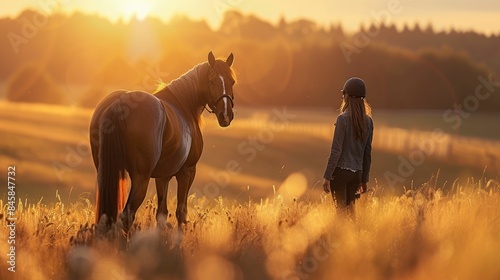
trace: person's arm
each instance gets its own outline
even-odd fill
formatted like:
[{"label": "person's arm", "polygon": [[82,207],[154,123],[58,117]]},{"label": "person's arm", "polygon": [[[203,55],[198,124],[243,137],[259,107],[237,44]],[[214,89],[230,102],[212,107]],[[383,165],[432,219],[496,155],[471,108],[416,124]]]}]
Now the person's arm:
[{"label": "person's arm", "polygon": [[337,119],[335,126],[334,135],[331,148],[331,152],[328,161],[326,169],[323,178],[326,180],[330,180],[337,165],[342,151],[342,148],[346,131],[346,121],[339,116]]},{"label": "person's arm", "polygon": [[369,176],[371,165],[371,152],[372,148],[373,128],[373,122],[370,117],[370,120],[371,124],[367,137],[367,142],[364,150],[363,161],[362,179],[361,180],[364,193],[367,189],[367,185],[366,184],[369,180]]}]

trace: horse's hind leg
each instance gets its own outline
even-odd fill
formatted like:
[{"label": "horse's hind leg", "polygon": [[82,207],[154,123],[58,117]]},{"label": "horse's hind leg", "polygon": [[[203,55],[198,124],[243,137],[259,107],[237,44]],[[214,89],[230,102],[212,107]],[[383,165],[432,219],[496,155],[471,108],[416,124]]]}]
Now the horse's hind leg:
[{"label": "horse's hind leg", "polygon": [[162,178],[157,178],[155,179],[157,192],[158,202],[158,209],[156,215],[157,224],[160,224],[165,222],[168,216],[167,201],[168,184],[172,177],[172,176],[168,177]]},{"label": "horse's hind leg", "polygon": [[178,186],[177,202],[176,217],[179,225],[182,223],[187,223],[187,198],[189,190],[193,182],[195,176],[196,170],[196,165],[191,167],[182,167],[176,175]]},{"label": "horse's hind leg", "polygon": [[131,180],[132,182],[130,191],[127,202],[123,211],[121,218],[123,223],[123,227],[124,231],[128,233],[133,223],[135,216],[137,210],[144,200],[146,194],[149,181],[149,177],[144,176],[135,174],[130,174]]}]

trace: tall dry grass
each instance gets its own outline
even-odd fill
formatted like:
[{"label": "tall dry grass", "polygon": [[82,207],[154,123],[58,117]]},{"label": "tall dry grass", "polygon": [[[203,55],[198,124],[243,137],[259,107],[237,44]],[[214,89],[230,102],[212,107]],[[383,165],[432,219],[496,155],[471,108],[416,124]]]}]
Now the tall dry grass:
[{"label": "tall dry grass", "polygon": [[[378,190],[363,197],[357,202],[355,215],[345,215],[337,213],[330,196],[325,195],[316,201],[303,201],[278,195],[258,202],[250,201],[242,204],[223,198],[213,200],[191,196],[188,201],[190,224],[179,229],[171,215],[158,230],[155,220],[156,204],[149,200],[141,207],[128,241],[121,238],[118,230],[112,231],[112,236],[99,234],[100,226],[92,225],[94,218],[94,205],[83,196],[77,203],[65,203],[59,198],[56,204],[18,202],[18,222],[16,236],[17,264],[15,274],[7,271],[6,255],[8,230],[3,222],[0,228],[0,279],[273,279],[500,279],[500,184],[492,180],[470,181],[465,187],[455,184],[447,194],[428,183],[399,197],[385,196]],[[2,219],[6,216],[5,201],[0,201]],[[169,203],[170,212],[174,211],[176,202],[173,198]]]}]

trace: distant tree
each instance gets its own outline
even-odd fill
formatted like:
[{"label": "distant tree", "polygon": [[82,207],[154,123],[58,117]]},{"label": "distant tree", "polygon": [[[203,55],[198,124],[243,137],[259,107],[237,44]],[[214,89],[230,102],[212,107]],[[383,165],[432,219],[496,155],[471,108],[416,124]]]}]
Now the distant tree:
[{"label": "distant tree", "polygon": [[433,26],[431,22],[430,21],[427,25],[427,28],[426,26],[424,33],[425,31],[426,36],[430,36],[429,37],[434,35],[434,30]]},{"label": "distant tree", "polygon": [[[44,28],[37,28],[37,35],[19,47],[19,55],[13,55],[14,50],[9,40],[0,40],[0,81],[8,84],[6,95],[8,100],[24,102],[68,103],[68,96],[78,99],[81,106],[92,107],[110,90],[120,88],[152,91],[158,78],[167,82],[183,73],[197,63],[205,61],[207,52],[212,49],[217,55],[226,55],[232,51],[237,57],[236,69],[239,78],[238,105],[264,105],[331,106],[327,102],[349,76],[362,76],[369,85],[370,99],[375,108],[398,109],[447,109],[455,102],[460,102],[472,94],[483,79],[498,79],[500,75],[500,36],[462,31],[435,31],[430,23],[426,25],[420,22],[397,29],[395,23],[382,23],[378,25],[363,24],[357,31],[345,33],[340,23],[326,27],[309,20],[279,18],[279,22],[273,23],[258,17],[232,10],[225,13],[219,29],[212,29],[204,20],[194,21],[184,16],[177,16],[166,22],[156,18],[113,22],[103,17],[76,12],[72,14],[60,13],[51,14]],[[41,18],[34,12],[25,12],[14,18],[0,18],[0,34],[26,32],[25,19]],[[58,84],[74,88],[87,88],[85,95],[67,95],[57,88]],[[482,102],[478,110],[491,110],[499,107],[500,102],[493,93],[487,102]],[[339,46],[347,44],[352,46],[349,57]],[[33,61],[43,62],[43,66],[32,65]],[[12,69],[19,69],[13,76]]]},{"label": "distant tree", "polygon": [[344,39],[346,35],[345,34],[342,25],[339,23],[335,24],[330,25],[330,33],[333,38],[340,40]]},{"label": "distant tree", "polygon": [[244,21],[244,17],[241,13],[236,11],[230,10],[224,14],[219,30],[222,34],[234,36],[241,36],[241,25],[242,27]]},{"label": "distant tree", "polygon": [[7,83],[6,96],[7,100],[13,102],[39,103],[54,104],[68,104],[70,99],[66,96],[52,79],[43,66],[38,64],[28,63],[19,68],[10,78]]},{"label": "distant tree", "polygon": [[288,23],[286,21],[284,15],[281,15],[280,19],[277,26],[278,31],[282,34],[286,34],[287,32],[288,27]]},{"label": "distant tree", "polygon": [[290,23],[289,25],[291,26],[292,34],[298,38],[302,37],[302,36],[311,34],[317,30],[317,26],[315,22],[309,20],[301,19],[303,20],[298,20]]},{"label": "distant tree", "polygon": [[242,34],[241,35],[247,37],[245,38],[250,38],[258,40],[270,40],[276,37],[277,32],[274,26],[268,22],[263,20],[255,16],[251,15],[245,18],[244,24],[241,25],[241,30]]}]

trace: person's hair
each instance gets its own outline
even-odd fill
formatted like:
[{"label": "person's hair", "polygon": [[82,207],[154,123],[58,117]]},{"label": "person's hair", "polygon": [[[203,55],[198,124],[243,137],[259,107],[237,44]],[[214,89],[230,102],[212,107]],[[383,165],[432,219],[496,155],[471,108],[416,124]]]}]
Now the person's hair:
[{"label": "person's hair", "polygon": [[371,116],[371,107],[365,98],[353,97],[346,94],[342,101],[340,108],[340,112],[342,113],[348,110],[350,114],[355,139],[365,140],[367,133],[367,128],[365,115]]}]

